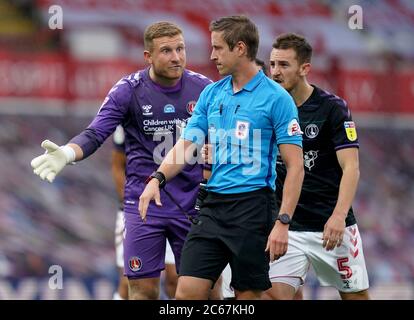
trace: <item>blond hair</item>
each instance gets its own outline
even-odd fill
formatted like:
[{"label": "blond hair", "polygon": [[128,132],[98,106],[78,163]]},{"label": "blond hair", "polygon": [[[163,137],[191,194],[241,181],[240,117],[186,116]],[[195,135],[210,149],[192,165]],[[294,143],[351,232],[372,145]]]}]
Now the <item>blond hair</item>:
[{"label": "blond hair", "polygon": [[170,22],[162,21],[150,25],[145,29],[144,36],[144,46],[145,50],[152,51],[153,47],[153,41],[154,39],[167,36],[168,37],[172,37],[183,33],[181,29],[175,24]]}]

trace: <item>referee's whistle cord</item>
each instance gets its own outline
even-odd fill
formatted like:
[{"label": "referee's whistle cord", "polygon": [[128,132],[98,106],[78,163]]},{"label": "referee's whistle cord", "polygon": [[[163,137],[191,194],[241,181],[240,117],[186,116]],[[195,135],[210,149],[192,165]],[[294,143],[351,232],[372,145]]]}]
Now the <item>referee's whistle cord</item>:
[{"label": "referee's whistle cord", "polygon": [[185,210],[182,207],[165,188],[162,189],[165,193],[171,200],[180,210],[187,218],[192,224],[196,225],[200,225],[201,223],[201,221],[197,218],[192,216]]}]

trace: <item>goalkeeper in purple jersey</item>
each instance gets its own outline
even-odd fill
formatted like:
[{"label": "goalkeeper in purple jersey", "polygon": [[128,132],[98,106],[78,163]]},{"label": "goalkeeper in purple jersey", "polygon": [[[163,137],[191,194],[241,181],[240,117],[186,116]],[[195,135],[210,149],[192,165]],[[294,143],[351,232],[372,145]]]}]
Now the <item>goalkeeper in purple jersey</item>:
[{"label": "goalkeeper in purple jersey", "polygon": [[145,187],[145,181],[150,174],[157,169],[163,157],[176,142],[176,126],[188,119],[191,115],[200,93],[212,81],[202,75],[185,69],[186,63],[186,54],[183,33],[179,27],[169,22],[159,22],[149,26],[144,32],[144,57],[149,67],[121,79],[109,92],[96,116],[89,126],[67,144],[59,147],[47,139],[41,145],[47,152],[31,161],[35,173],[42,179],[51,182],[67,164],[84,159],[96,151],[100,146],[114,131],[120,123],[125,131],[125,149],[127,157],[124,197],[124,207],[126,227],[124,243],[124,270],[129,282],[129,299],[157,299],[159,295],[159,282],[160,274],[164,267],[166,240],[170,242],[178,267],[184,240],[190,227],[190,222],[175,203],[176,201],[190,215],[196,214],[194,207],[203,169],[201,164],[187,165],[179,175],[169,183],[167,188],[174,196],[175,202],[162,193],[158,202],[149,206],[147,222],[142,222],[138,214],[138,200]]}]

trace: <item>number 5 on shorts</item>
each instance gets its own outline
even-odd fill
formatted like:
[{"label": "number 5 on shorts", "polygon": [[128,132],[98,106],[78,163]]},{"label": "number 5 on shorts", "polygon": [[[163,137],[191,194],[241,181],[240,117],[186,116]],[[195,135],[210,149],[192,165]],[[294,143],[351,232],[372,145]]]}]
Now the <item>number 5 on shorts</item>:
[{"label": "number 5 on shorts", "polygon": [[349,266],[345,265],[349,260],[349,258],[347,257],[343,258],[341,258],[337,259],[338,270],[341,271],[346,271],[346,274],[341,274],[342,279],[349,279],[352,275],[352,270]]}]

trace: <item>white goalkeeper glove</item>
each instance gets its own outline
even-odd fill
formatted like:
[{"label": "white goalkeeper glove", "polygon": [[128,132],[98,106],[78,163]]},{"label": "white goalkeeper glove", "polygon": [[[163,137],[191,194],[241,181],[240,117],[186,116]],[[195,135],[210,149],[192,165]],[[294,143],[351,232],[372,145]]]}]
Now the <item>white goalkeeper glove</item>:
[{"label": "white goalkeeper glove", "polygon": [[74,150],[70,147],[66,145],[60,147],[54,143],[48,140],[42,141],[41,147],[47,151],[42,155],[35,158],[31,161],[31,165],[36,175],[39,175],[42,180],[48,180],[51,184],[56,176],[67,164],[72,163],[75,159],[76,155]]}]

